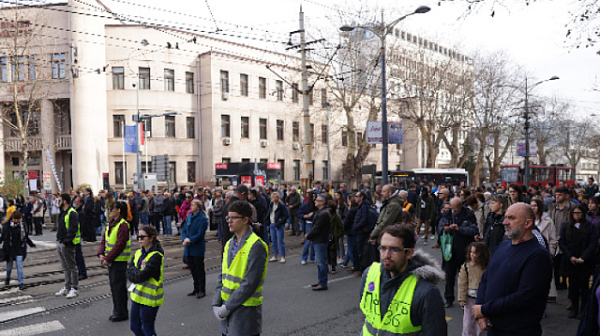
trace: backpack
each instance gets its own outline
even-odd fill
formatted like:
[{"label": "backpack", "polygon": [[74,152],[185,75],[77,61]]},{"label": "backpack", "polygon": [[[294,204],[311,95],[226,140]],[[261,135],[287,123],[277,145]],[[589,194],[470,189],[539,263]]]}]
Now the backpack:
[{"label": "backpack", "polygon": [[368,211],[367,224],[367,228],[368,232],[371,232],[374,228],[377,222],[379,215],[379,214],[375,208],[371,207],[369,207]]}]

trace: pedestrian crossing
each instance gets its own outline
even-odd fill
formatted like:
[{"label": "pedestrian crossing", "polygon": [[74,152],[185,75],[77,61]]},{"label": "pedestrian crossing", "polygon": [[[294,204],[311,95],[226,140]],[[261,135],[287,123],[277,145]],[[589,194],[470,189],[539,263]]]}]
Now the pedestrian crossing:
[{"label": "pedestrian crossing", "polygon": [[[45,312],[47,310],[43,307],[34,307],[19,309],[13,309],[17,306],[14,304],[21,304],[34,301],[30,295],[19,295],[23,292],[16,288],[12,288],[0,292],[0,304],[11,304],[8,310],[0,312],[0,323],[16,319],[21,317]],[[0,336],[30,336],[46,334],[46,333],[64,330],[65,328],[58,320],[53,321],[22,326],[9,329],[4,328],[0,328]]]},{"label": "pedestrian crossing", "polygon": [[0,336],[33,336],[53,332],[64,330],[65,328],[58,320],[53,321],[41,323],[20,327],[10,329],[6,330],[0,330]]}]

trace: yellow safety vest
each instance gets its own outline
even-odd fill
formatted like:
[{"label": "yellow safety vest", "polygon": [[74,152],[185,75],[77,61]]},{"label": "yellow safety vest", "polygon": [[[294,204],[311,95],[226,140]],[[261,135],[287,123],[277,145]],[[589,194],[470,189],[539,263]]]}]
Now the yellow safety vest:
[{"label": "yellow safety vest", "polygon": [[404,281],[395,295],[385,315],[382,320],[381,314],[380,297],[380,290],[381,270],[380,263],[373,263],[371,266],[367,276],[364,290],[360,304],[360,308],[366,317],[362,332],[363,336],[377,335],[381,336],[404,335],[419,335],[421,332],[421,326],[413,327],[410,317],[411,306],[417,281],[416,276],[411,274]]},{"label": "yellow safety vest", "polygon": [[[222,268],[222,282],[221,297],[223,301],[227,301],[233,292],[238,288],[239,288],[245,276],[248,263],[248,259],[252,246],[256,243],[261,243],[267,251],[268,256],[268,247],[257,235],[252,232],[244,244],[238,252],[229,266],[227,265],[229,246],[231,242],[231,238],[226,244],[223,257]],[[258,306],[262,304],[263,300],[262,291],[267,268],[268,260],[269,259],[265,258],[265,266],[260,283],[254,294],[243,303],[243,306]]]},{"label": "yellow safety vest", "polygon": [[[153,278],[151,278],[144,282],[136,285],[130,295],[131,300],[139,304],[154,307],[158,307],[162,305],[164,301],[163,284],[163,264],[164,258],[163,254],[158,251],[154,251],[147,254],[139,269],[143,270],[146,264],[154,254],[158,254],[161,258],[160,277],[158,281]],[[136,251],[134,258],[133,266],[137,268],[139,259],[142,253],[142,248]]]},{"label": "yellow safety vest", "polygon": [[[81,240],[80,228],[80,224],[78,222],[77,225],[77,230],[75,238],[73,238],[72,243],[75,245],[80,244]],[[69,230],[70,226],[69,218],[71,212],[77,212],[71,207],[70,207],[65,216],[65,226],[67,231]]]},{"label": "yellow safety vest", "polygon": [[[109,230],[107,226],[105,233],[105,255],[107,255],[114,247],[117,241],[118,232],[121,225],[125,224],[129,228],[129,224],[126,220],[122,219],[118,224],[114,226],[109,235]],[[131,242],[129,236],[127,241],[126,246],[123,250],[120,255],[115,258],[114,261],[129,261],[131,254],[131,247],[130,249]]]}]

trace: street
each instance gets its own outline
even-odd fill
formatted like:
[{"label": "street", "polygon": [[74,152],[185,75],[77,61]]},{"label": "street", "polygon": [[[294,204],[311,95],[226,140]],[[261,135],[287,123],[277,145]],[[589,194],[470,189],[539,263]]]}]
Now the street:
[{"label": "street", "polygon": [[[30,250],[25,266],[25,284],[30,284],[50,274],[51,278],[41,280],[39,285],[29,287],[24,291],[18,291],[13,281],[8,289],[0,287],[0,336],[15,335],[131,335],[128,322],[114,323],[107,321],[112,309],[106,269],[98,267],[96,258],[88,255],[94,254],[98,243],[86,243],[84,249],[88,268],[97,267],[88,271],[88,278],[80,283],[80,295],[74,300],[54,296],[54,292],[60,289],[62,272],[41,271],[36,274],[32,273],[32,263],[42,264],[41,257],[56,253],[51,249]],[[300,237],[286,236],[286,244],[288,249],[287,264],[269,263],[264,290],[263,319],[263,335],[356,335],[360,332],[364,318],[358,307],[360,279],[339,266],[337,274],[330,275],[328,291],[312,292],[309,285],[316,282],[317,271],[315,263],[300,266]],[[158,335],[219,335],[218,322],[213,314],[211,306],[212,295],[219,269],[218,243],[212,239],[214,233],[207,233],[208,240],[206,257],[207,277],[207,297],[201,299],[185,296],[192,288],[191,277],[187,271],[181,269],[181,249],[177,243],[179,237],[159,237],[165,241],[165,301],[158,313],[156,325]],[[578,320],[567,320],[566,291],[559,291],[558,303],[548,305],[548,316],[543,321],[544,335],[575,335]],[[447,309],[448,335],[461,335],[463,310],[456,303],[453,308]],[[36,237],[38,245],[51,246],[53,234],[46,229],[44,236]],[[418,246],[441,260],[440,251],[429,246],[422,247],[418,242]],[[35,267],[52,267],[56,270],[60,270],[55,262],[49,262]],[[5,268],[3,263],[0,273],[3,277]],[[437,285],[443,291],[443,282]],[[138,245],[132,242],[132,249]],[[17,276],[13,270],[13,280]]]}]

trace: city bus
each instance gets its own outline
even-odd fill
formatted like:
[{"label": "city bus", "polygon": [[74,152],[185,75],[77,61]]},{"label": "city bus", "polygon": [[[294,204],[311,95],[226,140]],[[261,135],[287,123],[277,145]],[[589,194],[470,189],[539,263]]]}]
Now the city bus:
[{"label": "city bus", "polygon": [[[575,175],[575,168],[555,165],[551,166],[531,165],[530,164],[529,185],[534,185],[544,187],[551,183],[555,186],[559,185],[559,182],[564,182],[566,186],[571,186],[575,184],[575,180],[573,178]],[[519,165],[505,165],[501,167],[501,179],[502,187],[506,189],[512,183],[523,185],[524,168]]]},{"label": "city bus", "polygon": [[[417,184],[422,181],[428,183],[434,180],[437,185],[441,184],[452,185],[460,185],[463,181],[465,186],[469,186],[469,173],[464,169],[460,169],[456,168],[452,169],[434,168],[419,168],[415,169],[402,171],[389,171],[388,180],[390,184],[397,183],[400,188],[407,189],[411,182]],[[377,171],[376,174],[377,183],[381,183],[381,171]]]}]

